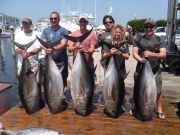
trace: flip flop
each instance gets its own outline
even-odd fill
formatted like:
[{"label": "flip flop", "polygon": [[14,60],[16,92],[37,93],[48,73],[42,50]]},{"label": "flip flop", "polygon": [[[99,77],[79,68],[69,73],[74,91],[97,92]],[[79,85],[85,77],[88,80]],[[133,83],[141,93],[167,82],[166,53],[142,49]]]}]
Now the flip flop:
[{"label": "flip flop", "polygon": [[162,120],[165,120],[165,114],[162,112],[157,112],[157,117]]}]

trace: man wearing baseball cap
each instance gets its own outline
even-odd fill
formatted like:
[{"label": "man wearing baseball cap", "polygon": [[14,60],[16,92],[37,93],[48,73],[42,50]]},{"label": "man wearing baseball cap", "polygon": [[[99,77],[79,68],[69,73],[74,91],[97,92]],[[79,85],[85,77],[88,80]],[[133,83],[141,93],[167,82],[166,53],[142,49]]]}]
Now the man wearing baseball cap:
[{"label": "man wearing baseball cap", "polygon": [[156,26],[155,21],[149,18],[149,19],[146,20],[144,24],[145,25],[149,25],[147,24],[151,25]]},{"label": "man wearing baseball cap", "polygon": [[[135,40],[133,47],[133,56],[137,61],[138,62],[135,73],[135,82],[137,77],[137,76],[141,68],[141,65],[146,62],[147,58],[149,62],[152,70],[153,72],[156,76],[155,81],[156,81],[157,93],[157,116],[159,119],[165,119],[165,114],[163,113],[161,101],[162,99],[162,78],[160,66],[160,60],[166,58],[166,46],[165,41],[161,41],[160,37],[155,35],[154,33],[156,24],[155,21],[149,18],[149,19],[146,20],[144,24],[144,30],[145,34],[141,36],[136,39]],[[136,110],[136,108],[133,109]]]},{"label": "man wearing baseball cap", "polygon": [[[92,70],[94,69],[94,60],[92,56],[93,53],[95,49],[95,47],[97,43],[97,38],[94,32],[91,32],[89,36],[80,43],[79,42],[77,43],[71,41],[70,40],[68,44],[69,44],[68,48],[69,52],[73,52],[73,61],[76,57],[77,53],[79,49],[83,51],[88,62]],[[80,29],[75,31],[71,33],[71,36],[76,37],[78,37],[84,34],[88,31],[87,27],[88,23],[88,17],[85,15],[81,15],[79,18],[79,23]]]},{"label": "man wearing baseball cap", "polygon": [[[27,58],[29,61],[31,65],[31,69],[33,73],[37,75],[36,73],[38,72],[38,64],[39,66],[38,59],[38,55],[37,55],[40,50],[40,44],[37,40],[26,50],[20,49],[22,48],[15,47],[15,49],[18,55],[17,64],[17,73],[18,77],[20,75],[23,59],[23,58]],[[21,45],[25,45],[29,43],[35,39],[36,39],[36,35],[31,28],[32,24],[32,22],[31,18],[25,16],[21,18],[22,28],[23,28],[22,31],[21,31],[16,34],[15,35],[15,42],[21,44]],[[20,106],[18,107],[23,107],[20,103]]]},{"label": "man wearing baseball cap", "polygon": [[88,22],[88,17],[85,15],[81,15],[79,18],[79,22],[82,18],[83,19]]},{"label": "man wearing baseball cap", "polygon": [[32,24],[32,22],[31,18],[24,16],[26,17],[22,17],[21,22],[23,23],[24,22],[28,22],[26,23]]}]

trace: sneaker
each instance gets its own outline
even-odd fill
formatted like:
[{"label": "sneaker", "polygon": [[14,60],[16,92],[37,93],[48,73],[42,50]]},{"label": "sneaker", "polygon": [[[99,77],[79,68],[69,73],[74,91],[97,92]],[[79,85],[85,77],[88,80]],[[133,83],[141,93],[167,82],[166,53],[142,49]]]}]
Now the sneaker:
[{"label": "sneaker", "polygon": [[122,105],[120,108],[120,112],[123,113],[125,112],[125,107]]}]

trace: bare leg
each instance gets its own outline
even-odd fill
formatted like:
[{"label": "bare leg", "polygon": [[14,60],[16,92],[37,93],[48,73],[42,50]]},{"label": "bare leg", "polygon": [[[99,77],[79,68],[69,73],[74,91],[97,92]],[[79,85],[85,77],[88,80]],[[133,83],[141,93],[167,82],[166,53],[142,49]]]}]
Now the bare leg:
[{"label": "bare leg", "polygon": [[165,119],[165,116],[162,109],[162,93],[159,93],[157,96],[157,108],[158,118],[163,119]]},{"label": "bare leg", "polygon": [[158,112],[162,112],[162,103],[161,105],[162,98],[162,94],[160,92],[157,96],[157,108]]}]

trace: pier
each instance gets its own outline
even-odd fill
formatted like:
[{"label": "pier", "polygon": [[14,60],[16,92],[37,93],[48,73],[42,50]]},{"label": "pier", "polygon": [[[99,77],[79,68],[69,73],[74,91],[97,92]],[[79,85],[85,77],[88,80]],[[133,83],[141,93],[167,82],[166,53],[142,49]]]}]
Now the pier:
[{"label": "pier", "polygon": [[[37,127],[54,129],[63,133],[66,135],[129,135],[133,134],[144,135],[144,134],[149,135],[170,135],[168,134],[176,135],[180,134],[180,120],[178,115],[177,115],[179,111],[174,104],[180,102],[180,76],[168,73],[169,72],[162,72],[163,78],[163,110],[166,116],[166,120],[161,120],[157,118],[151,121],[143,122],[134,117],[129,114],[129,112],[132,108],[132,98],[134,81],[133,74],[136,66],[136,62],[131,55],[129,59],[126,63],[127,71],[131,71],[125,80],[126,89],[125,102],[126,111],[121,115],[117,118],[113,119],[104,114],[103,110],[104,108],[98,102],[94,102],[92,112],[88,116],[84,117],[80,116],[75,113],[73,109],[69,108],[62,112],[57,114],[51,114],[48,109],[47,105],[42,109],[36,113],[31,115],[28,115],[23,108],[19,108],[18,105],[19,99],[17,87],[15,83],[5,78],[0,80],[6,83],[12,84],[12,87],[6,89],[0,92],[0,115],[0,122],[2,122],[5,129],[12,130],[17,130],[27,128]],[[97,76],[96,88],[94,96],[98,96],[102,89],[103,75],[104,72],[99,62],[100,56],[100,48],[94,54],[95,62],[95,66],[97,63],[97,68],[96,72]],[[67,93],[70,92],[70,81],[68,81],[68,87],[66,91]]]}]

